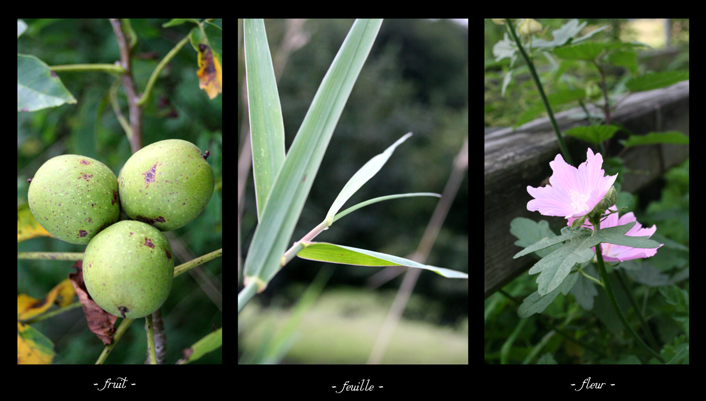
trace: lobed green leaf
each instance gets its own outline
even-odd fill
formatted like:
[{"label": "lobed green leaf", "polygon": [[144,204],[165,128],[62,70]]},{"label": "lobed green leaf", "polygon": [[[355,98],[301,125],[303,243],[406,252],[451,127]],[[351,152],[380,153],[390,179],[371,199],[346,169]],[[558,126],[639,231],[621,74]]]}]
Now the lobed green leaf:
[{"label": "lobed green leaf", "polygon": [[581,235],[569,241],[562,247],[556,251],[540,260],[529,270],[529,274],[541,273],[537,279],[539,295],[544,295],[559,287],[569,274],[574,265],[584,263],[590,261],[595,254],[591,248],[599,242],[597,238],[589,235]]},{"label": "lobed green leaf", "polygon": [[644,248],[651,249],[660,247],[660,245],[657,241],[650,240],[648,236],[637,237],[624,235],[628,231],[634,226],[635,222],[632,222],[627,224],[603,229],[597,231],[594,236],[601,242],[632,247],[635,248]]},{"label": "lobed green leaf", "polygon": [[581,228],[577,230],[569,230],[567,227],[562,230],[562,235],[553,237],[547,237],[526,248],[515,255],[512,259],[516,259],[520,257],[544,248],[579,237],[591,236],[592,230],[585,228]]},{"label": "lobed green leaf", "polygon": [[566,295],[574,286],[580,274],[576,272],[569,275],[565,281],[558,287],[546,294],[542,295],[537,291],[534,292],[523,300],[523,302],[518,309],[518,316],[521,318],[525,318],[537,313],[542,313],[554,300],[560,293]]}]

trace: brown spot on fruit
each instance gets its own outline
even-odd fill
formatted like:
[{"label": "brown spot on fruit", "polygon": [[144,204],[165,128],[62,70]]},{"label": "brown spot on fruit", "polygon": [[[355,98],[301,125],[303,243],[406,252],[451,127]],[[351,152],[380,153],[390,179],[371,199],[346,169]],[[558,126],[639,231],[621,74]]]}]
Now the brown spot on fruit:
[{"label": "brown spot on fruit", "polygon": [[123,306],[119,306],[118,309],[120,312],[123,318],[127,318],[126,317],[125,313],[129,312],[129,309],[127,307]]},{"label": "brown spot on fruit", "polygon": [[159,216],[155,218],[154,219],[138,215],[138,216],[135,217],[135,221],[136,220],[152,225],[156,222],[164,223],[166,221],[164,217],[160,216]]},{"label": "brown spot on fruit", "polygon": [[83,230],[79,230],[79,237],[85,237],[87,235],[87,231]]},{"label": "brown spot on fruit", "polygon": [[88,182],[90,178],[94,177],[93,176],[92,174],[90,175],[86,174],[82,174],[82,176],[78,179],[82,178]]},{"label": "brown spot on fruit", "polygon": [[111,205],[114,205],[118,200],[118,191],[114,191],[113,194],[113,198],[111,202]]},{"label": "brown spot on fruit", "polygon": [[210,151],[206,150],[204,154],[203,153],[203,158],[206,159],[210,156]]},{"label": "brown spot on fruit", "polygon": [[90,162],[84,159],[81,159],[80,162],[80,164],[85,165],[89,165],[90,163]]},{"label": "brown spot on fruit", "polygon": [[149,238],[145,237],[145,241],[144,245],[150,247],[150,248],[154,248],[155,246]]},{"label": "brown spot on fruit", "polygon": [[32,178],[30,178],[26,181],[29,183],[33,182],[32,181]]},{"label": "brown spot on fruit", "polygon": [[168,259],[171,259],[171,255],[169,251],[165,249],[165,252]]},{"label": "brown spot on fruit", "polygon": [[155,164],[151,169],[144,173],[143,174],[145,177],[146,187],[144,188],[148,188],[150,183],[154,182],[155,180],[157,163],[155,163]]}]

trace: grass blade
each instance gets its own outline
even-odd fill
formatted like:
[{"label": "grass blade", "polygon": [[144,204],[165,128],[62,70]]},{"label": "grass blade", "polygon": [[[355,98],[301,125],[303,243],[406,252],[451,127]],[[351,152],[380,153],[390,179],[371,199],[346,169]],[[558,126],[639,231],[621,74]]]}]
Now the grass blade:
[{"label": "grass blade", "polygon": [[282,257],[289,242],[331,137],[353,86],[371,49],[382,22],[381,20],[356,20],[322,82],[295,138],[264,207],[260,222],[254,234],[244,266],[246,282],[254,281],[258,283],[258,290],[262,291],[279,269]]},{"label": "grass blade", "polygon": [[444,268],[426,265],[407,259],[387,254],[362,249],[329,243],[317,242],[315,243],[309,242],[304,244],[305,248],[298,253],[297,256],[304,259],[333,263],[362,266],[404,266],[429,270],[448,278],[469,278],[466,273],[456,271]]},{"label": "grass blade", "polygon": [[327,214],[326,219],[328,225],[331,225],[336,214],[350,197],[356,193],[370,178],[377,174],[393,153],[395,149],[399,145],[412,135],[411,131],[405,135],[388,148],[382,153],[374,157],[359,169],[349,180],[343,188],[333,203]]},{"label": "grass blade", "polygon": [[333,219],[332,223],[360,208],[382,201],[400,198],[411,197],[428,196],[437,197],[441,198],[441,195],[434,193],[408,193],[406,194],[397,194],[379,197],[374,198],[367,201],[362,202],[351,207],[343,211],[344,212],[337,213]]},{"label": "grass blade", "polygon": [[276,177],[285,159],[284,128],[276,81],[263,20],[249,20],[244,20],[244,48],[247,76],[247,87],[253,163],[253,171],[258,217],[260,218]]}]

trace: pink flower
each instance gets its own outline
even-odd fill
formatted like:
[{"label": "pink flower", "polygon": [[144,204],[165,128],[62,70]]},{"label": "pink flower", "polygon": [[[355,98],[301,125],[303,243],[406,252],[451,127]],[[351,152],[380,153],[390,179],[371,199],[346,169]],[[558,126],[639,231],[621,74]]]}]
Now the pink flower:
[{"label": "pink flower", "polygon": [[528,193],[535,198],[527,203],[528,211],[539,211],[542,215],[563,217],[576,219],[589,213],[602,199],[614,183],[618,175],[606,176],[602,166],[603,159],[600,153],[594,154],[590,147],[587,151],[587,160],[578,167],[578,169],[566,163],[559,153],[550,164],[553,173],[549,180],[550,185],[535,188],[527,186]]},{"label": "pink flower", "polygon": [[[607,243],[602,243],[601,247],[603,258],[606,262],[622,262],[626,260],[651,257],[655,255],[659,247],[650,249],[635,248]],[[624,235],[637,237],[644,236],[651,237],[656,231],[656,224],[649,228],[642,228],[641,224],[637,222],[633,213],[629,212],[618,219],[618,213],[613,213],[606,217],[604,221],[600,223],[600,229],[628,224],[635,221],[635,225]],[[614,206],[608,209],[616,212],[617,208]],[[660,243],[660,247],[664,245]],[[595,246],[593,250],[595,254]]]}]

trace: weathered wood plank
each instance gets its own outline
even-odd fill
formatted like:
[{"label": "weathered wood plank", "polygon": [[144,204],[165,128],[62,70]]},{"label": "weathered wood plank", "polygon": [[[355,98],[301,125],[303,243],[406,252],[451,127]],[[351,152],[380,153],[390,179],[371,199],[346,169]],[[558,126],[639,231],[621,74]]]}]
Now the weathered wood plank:
[{"label": "weathered wood plank", "polygon": [[[561,218],[550,218],[526,211],[527,202],[532,199],[526,189],[528,185],[536,187],[552,174],[548,163],[560,152],[556,138],[547,117],[529,122],[515,131],[506,128],[485,135],[484,209],[484,256],[485,282],[484,289],[486,297],[531,267],[535,260],[529,257],[513,260],[512,256],[521,249],[513,244],[517,239],[509,233],[510,223],[515,217],[526,217],[534,220],[547,219],[552,224],[563,225]],[[611,121],[622,124],[635,135],[643,135],[649,132],[676,130],[689,136],[689,82],[685,81],[667,88],[634,94],[625,99],[611,115]],[[681,145],[651,145],[627,149],[622,155],[626,166],[635,172],[626,174],[622,190],[636,192],[664,173],[662,172],[689,158],[689,147]],[[585,160],[587,144],[567,136],[567,145],[576,165]],[[586,122],[571,120],[569,116],[579,114],[580,108],[556,114],[557,122],[562,132],[574,126],[586,125]],[[619,135],[611,140],[608,153],[615,156],[623,147],[617,141],[627,137]]]}]

